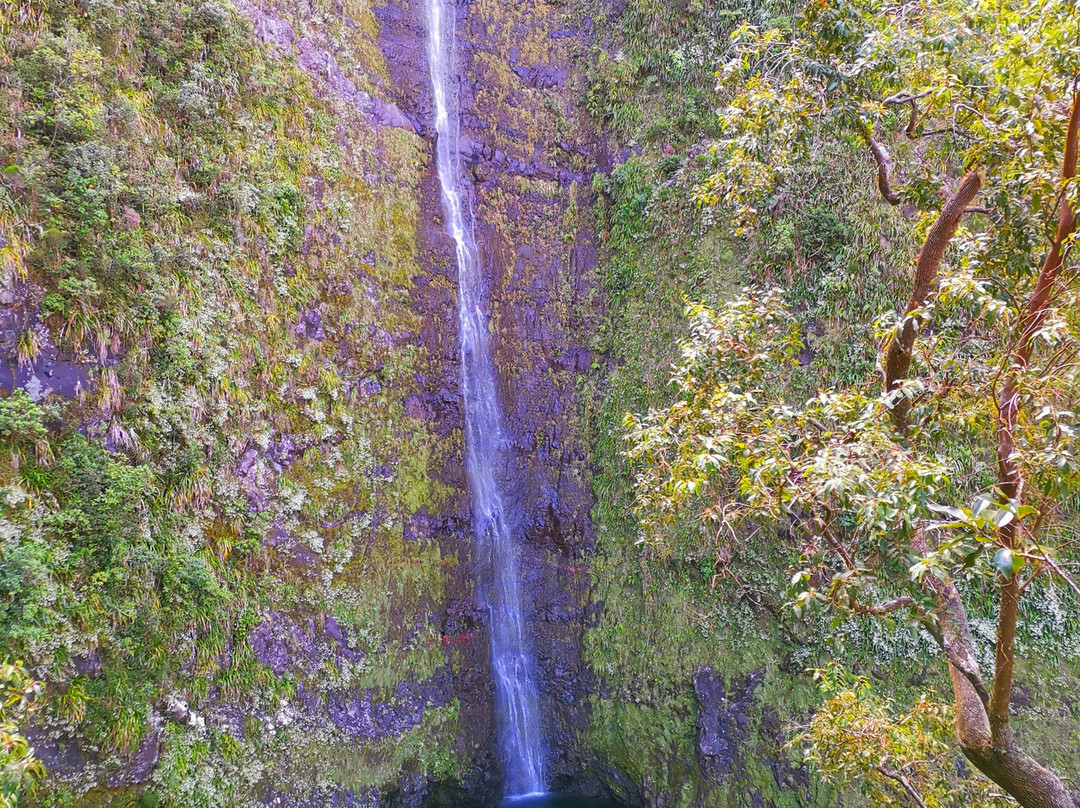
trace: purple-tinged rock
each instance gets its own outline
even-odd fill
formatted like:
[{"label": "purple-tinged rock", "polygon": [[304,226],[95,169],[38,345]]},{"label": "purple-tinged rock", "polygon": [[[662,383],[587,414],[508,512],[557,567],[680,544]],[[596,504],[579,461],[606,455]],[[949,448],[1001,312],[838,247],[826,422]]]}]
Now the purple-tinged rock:
[{"label": "purple-tinged rock", "polygon": [[128,760],[124,761],[118,769],[107,775],[106,781],[111,789],[140,784],[149,779],[160,757],[162,717],[155,711],[151,711],[151,716],[148,728],[144,733],[137,748]]}]

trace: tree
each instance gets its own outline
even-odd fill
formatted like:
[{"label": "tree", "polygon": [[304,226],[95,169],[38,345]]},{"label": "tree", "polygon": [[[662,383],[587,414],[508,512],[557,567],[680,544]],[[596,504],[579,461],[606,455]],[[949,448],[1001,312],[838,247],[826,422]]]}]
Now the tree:
[{"label": "tree", "polygon": [[34,706],[42,691],[41,683],[32,680],[19,662],[5,662],[0,665],[0,808],[15,808],[21,795],[44,777],[44,767],[35,757],[25,738],[20,733],[19,723]]},{"label": "tree", "polygon": [[[805,563],[792,578],[795,606],[874,615],[908,615],[931,631],[949,664],[959,745],[972,763],[1025,807],[1067,808],[1080,804],[1060,777],[1026,755],[1013,737],[1009,710],[1020,599],[1036,581],[1057,580],[1080,592],[1067,570],[1074,543],[1064,496],[1076,490],[1080,335],[1077,274],[1067,260],[1075,232],[1077,136],[1080,100],[1073,74],[1079,61],[1076,19],[1067,3],[910,3],[814,0],[789,34],[745,28],[736,34],[735,56],[719,75],[741,81],[723,114],[725,138],[715,146],[715,170],[697,189],[701,203],[730,207],[741,231],[751,230],[813,138],[848,135],[872,156],[883,198],[927,213],[917,226],[927,228],[904,313],[879,327],[881,379],[819,392],[802,405],[793,400],[790,378],[803,346],[800,324],[777,288],[754,288],[719,308],[689,305],[691,332],[674,378],[679,397],[669,407],[628,419],[639,516],[656,541],[668,522],[696,501],[713,543],[749,524],[783,523]],[[998,628],[992,676],[985,678],[958,583],[981,576],[996,591]],[[910,166],[899,183],[879,129],[909,137]]]}]

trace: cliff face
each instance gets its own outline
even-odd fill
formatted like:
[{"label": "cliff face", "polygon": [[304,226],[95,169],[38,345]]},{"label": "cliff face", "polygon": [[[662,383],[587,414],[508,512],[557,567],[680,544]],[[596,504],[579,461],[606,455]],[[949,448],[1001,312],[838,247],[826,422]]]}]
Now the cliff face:
[{"label": "cliff face", "polygon": [[[485,573],[474,543],[464,470],[453,246],[444,230],[434,165],[423,0],[131,0],[29,0],[0,10],[0,444],[0,650],[25,660],[50,694],[27,733],[50,773],[36,803],[59,806],[345,806],[495,799],[499,792],[486,617],[474,585]],[[782,619],[781,559],[762,541],[745,543],[748,580],[717,586],[717,559],[683,552],[647,559],[639,547],[621,441],[622,415],[661,401],[682,326],[683,294],[719,299],[747,277],[722,227],[688,203],[694,172],[708,160],[716,59],[734,21],[761,14],[759,3],[723,10],[708,4],[472,0],[457,6],[462,135],[511,462],[501,473],[526,553],[523,571],[529,629],[538,659],[553,785],[659,806],[814,805],[833,799],[784,748],[791,722],[805,717],[817,699],[803,669],[832,650],[815,629]],[[1050,730],[1029,740],[1067,768],[1076,753],[1066,698],[1076,680],[1048,655],[1047,667],[1022,671],[1024,697]],[[925,686],[909,659],[932,657],[920,639],[846,626],[855,660],[902,694]],[[907,245],[897,238],[889,255],[801,268],[811,315],[835,330],[852,273],[902,263]],[[791,207],[807,214],[759,249],[782,270],[797,233],[855,227],[808,198]],[[806,186],[872,221],[874,189],[825,170]],[[1040,637],[1073,636],[1050,605],[1038,614]],[[837,362],[848,332],[814,341]]]},{"label": "cliff face", "polygon": [[[453,257],[442,223],[434,167],[421,3],[241,3],[30,4],[5,14],[4,77],[4,261],[5,440],[18,460],[4,471],[5,652],[27,659],[54,694],[30,735],[50,774],[41,799],[81,804],[304,805],[420,798],[434,781],[460,782],[474,798],[498,793],[485,616],[473,592],[477,570],[463,469]],[[582,769],[587,712],[580,647],[588,588],[591,493],[577,421],[576,378],[593,362],[585,344],[598,308],[589,184],[599,149],[579,103],[588,33],[547,3],[461,5],[459,28],[463,121],[503,404],[514,453],[506,480],[527,552],[525,584],[557,777]]]},{"label": "cliff face", "polygon": [[[501,473],[519,534],[526,546],[523,582],[531,633],[538,659],[548,746],[560,756],[550,765],[557,778],[576,773],[583,767],[588,683],[579,648],[589,583],[583,556],[591,547],[591,491],[579,424],[575,382],[592,362],[586,343],[601,305],[594,272],[597,260],[589,186],[601,146],[578,100],[583,92],[588,33],[552,3],[528,2],[520,4],[478,3],[458,6],[457,42],[463,157],[472,187],[469,197],[489,295],[487,306],[501,402],[511,445],[511,464]],[[387,55],[391,99],[431,137],[432,112],[424,44],[423,3],[407,2],[376,8],[382,51]],[[423,341],[441,346],[449,387],[457,398],[458,374],[452,293],[457,278],[452,245],[444,230],[434,169],[428,165],[422,207],[425,272],[438,281],[414,297],[425,311],[436,312]],[[477,723],[464,734],[490,740],[491,684],[484,678],[484,689],[463,695],[463,712],[474,716]],[[464,488],[460,447],[450,465],[457,491]],[[437,412],[445,388],[423,400],[424,412]],[[488,749],[481,773],[487,782],[497,766]],[[469,536],[467,504],[459,502],[456,518]],[[466,574],[485,575],[474,556]],[[488,640],[482,629],[474,639],[485,650]],[[464,782],[475,793],[473,779]]]}]

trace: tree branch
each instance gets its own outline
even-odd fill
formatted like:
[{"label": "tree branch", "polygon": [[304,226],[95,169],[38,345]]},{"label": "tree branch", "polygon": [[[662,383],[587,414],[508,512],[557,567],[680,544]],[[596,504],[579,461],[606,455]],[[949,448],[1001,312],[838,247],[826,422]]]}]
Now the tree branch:
[{"label": "tree branch", "polygon": [[[1063,266],[1063,245],[1076,229],[1076,218],[1065,192],[1056,233],[1042,267],[1022,321],[1020,335],[1008,360],[1008,367],[997,403],[996,431],[997,437],[998,487],[1001,503],[1022,503],[1024,496],[1023,473],[1018,460],[1015,433],[1019,418],[1021,376],[1029,365],[1035,346],[1035,336],[1046,320]],[[995,746],[1009,746],[1011,741],[1009,702],[1013,677],[1015,637],[1020,589],[1019,579],[1015,573],[1002,583],[995,655],[995,669],[989,715]],[[1073,99],[1066,137],[1061,174],[1063,187],[1076,175],[1078,128],[1080,124],[1080,92],[1075,92]],[[1000,546],[1011,550],[1018,545],[1020,523],[1015,519],[998,529],[997,539]]]},{"label": "tree branch", "polygon": [[875,767],[880,774],[898,783],[912,800],[918,808],[927,808],[926,804],[923,799],[919,791],[900,773],[885,768],[884,766],[879,765]]},{"label": "tree branch", "polygon": [[887,202],[895,207],[901,200],[901,195],[892,188],[889,176],[892,164],[891,157],[886,147],[874,138],[871,127],[864,121],[860,119],[857,123],[859,130],[867,142],[870,148],[878,169],[878,177],[877,182],[880,193]]},{"label": "tree branch", "polygon": [[856,604],[851,608],[855,613],[874,616],[880,616],[896,612],[905,609],[912,609],[916,607],[917,603],[911,596],[903,595],[881,603],[868,605]]},{"label": "tree branch", "polygon": [[909,119],[905,129],[905,134],[909,139],[913,139],[916,127],[919,121],[917,100],[921,99],[930,95],[932,91],[928,90],[916,95],[907,91],[903,91],[887,98],[882,101],[883,106],[891,106],[905,104],[910,104],[910,110]]},{"label": "tree branch", "polygon": [[[921,577],[921,584],[934,600],[938,629],[934,636],[945,654],[950,666],[950,672],[959,674],[965,685],[965,697],[976,696],[980,713],[984,713],[985,706],[989,701],[989,694],[979,669],[974,643],[963,602],[954,584],[939,577],[931,571]],[[929,555],[931,551],[924,535],[920,528],[911,539],[912,549],[924,556]],[[957,691],[957,681],[954,675],[954,691]],[[957,692],[958,710],[958,722],[960,694]]]},{"label": "tree branch", "polygon": [[890,106],[903,104],[918,100],[929,96],[933,92],[929,89],[918,94],[912,94],[910,91],[904,90],[886,98],[882,102],[882,106]]},{"label": "tree branch", "polygon": [[1035,562],[1044,563],[1074,591],[1078,595],[1080,595],[1080,586],[1043,550],[1042,554],[1022,553],[1015,553]]},{"label": "tree branch", "polygon": [[[912,352],[920,321],[913,313],[925,306],[937,280],[937,274],[947,246],[953,236],[966,209],[979,191],[981,180],[979,173],[973,169],[964,178],[953,196],[948,199],[930,230],[918,256],[913,289],[905,313],[899,334],[895,335],[887,346],[884,370],[885,393],[895,392],[906,377],[911,364]],[[903,395],[892,404],[891,417],[897,430],[902,433],[906,432],[910,401]]]}]

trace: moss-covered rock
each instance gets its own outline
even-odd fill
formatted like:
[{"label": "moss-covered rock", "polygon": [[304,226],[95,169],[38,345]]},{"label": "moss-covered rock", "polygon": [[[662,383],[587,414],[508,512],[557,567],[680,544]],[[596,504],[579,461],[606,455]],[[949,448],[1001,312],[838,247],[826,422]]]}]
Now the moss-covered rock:
[{"label": "moss-covered rock", "polygon": [[[278,795],[396,790],[405,775],[445,776],[466,760],[448,672],[461,658],[460,646],[443,641],[449,591],[469,586],[451,540],[445,553],[429,516],[446,510],[454,492],[436,476],[455,450],[408,402],[424,376],[435,386],[446,372],[414,337],[434,314],[414,306],[410,288],[420,273],[420,196],[430,148],[388,101],[373,9],[361,3],[344,16],[319,7],[144,3],[28,3],[3,11],[3,244],[7,315],[20,330],[8,351],[16,392],[4,400],[12,462],[4,470],[4,652],[27,660],[48,683],[48,700],[33,737],[51,773],[40,802],[151,801],[165,805],[246,804]],[[80,377],[77,391],[52,382],[57,366]],[[362,729],[350,718],[358,703],[371,714]]]}]

